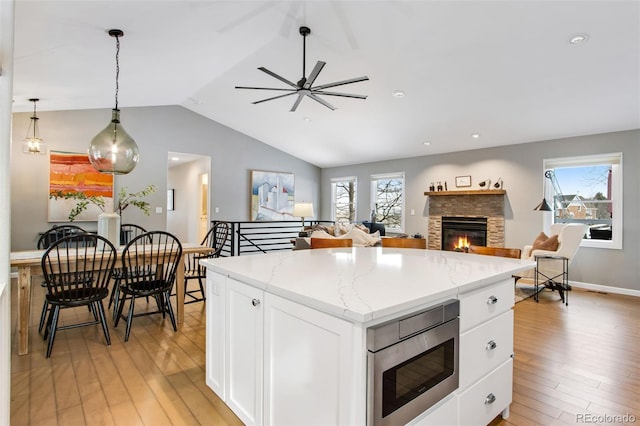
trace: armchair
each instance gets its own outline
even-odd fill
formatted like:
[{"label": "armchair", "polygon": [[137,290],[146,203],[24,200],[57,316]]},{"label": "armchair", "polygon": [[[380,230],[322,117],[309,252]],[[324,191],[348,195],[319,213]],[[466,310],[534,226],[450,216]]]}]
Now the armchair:
[{"label": "armchair", "polygon": [[[521,259],[536,260],[536,256],[553,256],[567,258],[567,267],[570,265],[578,250],[581,242],[587,229],[586,224],[570,223],[568,224],[555,224],[551,225],[551,235],[558,235],[558,246],[556,250],[534,249],[533,245],[525,245],[522,251]],[[544,265],[540,264],[541,271],[541,276],[546,277],[555,277],[563,273],[561,262],[544,262]],[[517,280],[522,278],[535,279],[536,268],[520,273],[516,278]],[[563,300],[564,298],[562,291],[553,280],[549,280],[543,283],[547,287],[553,289],[558,289]]]}]

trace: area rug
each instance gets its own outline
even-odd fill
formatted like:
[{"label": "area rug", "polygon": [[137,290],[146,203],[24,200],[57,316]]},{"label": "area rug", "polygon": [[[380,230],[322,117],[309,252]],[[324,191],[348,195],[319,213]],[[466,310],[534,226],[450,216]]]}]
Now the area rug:
[{"label": "area rug", "polygon": [[[531,297],[535,295],[536,291],[535,285],[519,284],[515,286],[515,303],[518,303]],[[538,291],[542,290],[546,287],[542,286],[539,286]]]}]

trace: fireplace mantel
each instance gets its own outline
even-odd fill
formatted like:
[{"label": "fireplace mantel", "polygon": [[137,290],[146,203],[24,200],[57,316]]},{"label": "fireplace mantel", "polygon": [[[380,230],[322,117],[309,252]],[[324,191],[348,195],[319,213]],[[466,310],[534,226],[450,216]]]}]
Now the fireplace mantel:
[{"label": "fireplace mantel", "polygon": [[500,189],[495,190],[470,190],[448,191],[434,191],[424,192],[424,196],[453,196],[476,195],[506,195],[506,190]]}]

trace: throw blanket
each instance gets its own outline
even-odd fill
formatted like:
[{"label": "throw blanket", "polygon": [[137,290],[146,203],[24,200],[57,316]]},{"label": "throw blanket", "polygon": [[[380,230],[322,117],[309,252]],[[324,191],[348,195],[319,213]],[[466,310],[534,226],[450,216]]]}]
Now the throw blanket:
[{"label": "throw blanket", "polygon": [[377,232],[370,234],[363,231],[357,228],[353,228],[347,232],[337,237],[330,234],[324,231],[316,230],[311,234],[311,238],[341,239],[353,239],[353,246],[360,247],[365,247],[377,245],[381,239],[378,231]]}]

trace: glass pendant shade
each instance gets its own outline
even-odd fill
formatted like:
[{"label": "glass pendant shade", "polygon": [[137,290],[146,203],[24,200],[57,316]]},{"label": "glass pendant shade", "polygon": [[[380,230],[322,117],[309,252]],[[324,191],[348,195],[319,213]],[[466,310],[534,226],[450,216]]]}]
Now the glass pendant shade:
[{"label": "glass pendant shade", "polygon": [[112,109],[112,121],[100,132],[93,138],[88,149],[89,160],[96,170],[103,173],[122,174],[126,174],[132,171],[135,167],[139,159],[139,148],[135,142],[122,126],[120,119],[120,110]]}]

